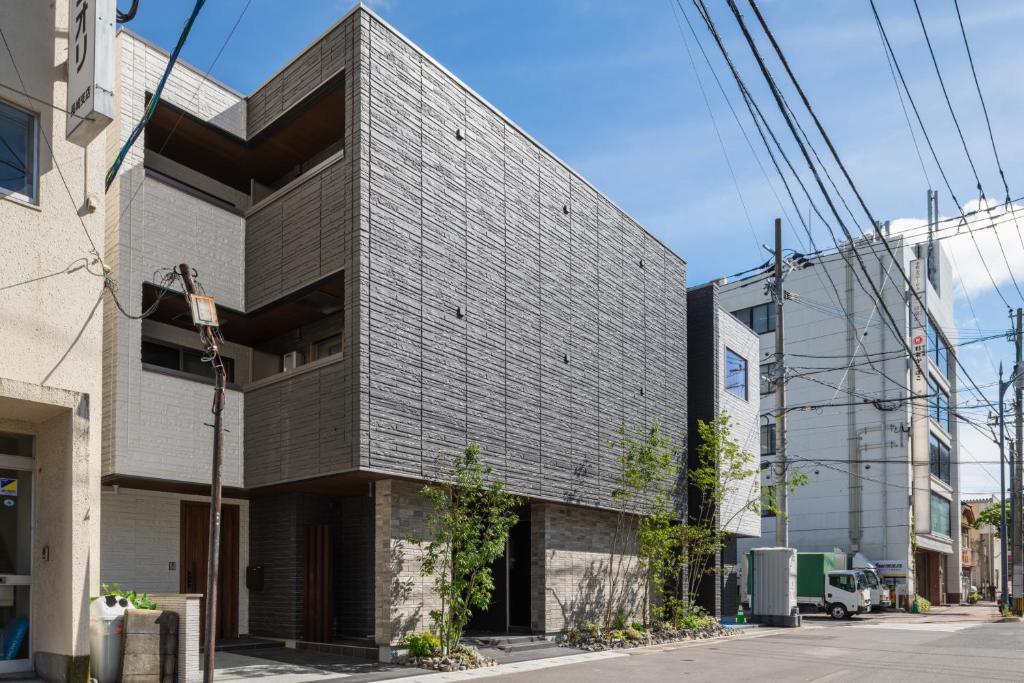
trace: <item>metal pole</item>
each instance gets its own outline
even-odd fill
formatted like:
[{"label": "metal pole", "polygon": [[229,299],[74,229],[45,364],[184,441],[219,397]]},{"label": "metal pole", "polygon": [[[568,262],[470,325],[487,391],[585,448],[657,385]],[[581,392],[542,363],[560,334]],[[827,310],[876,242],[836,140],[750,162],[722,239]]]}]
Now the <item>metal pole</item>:
[{"label": "metal pole", "polygon": [[1024,593],[1024,558],[1022,554],[1021,534],[1022,526],[1021,482],[1024,475],[1022,468],[1021,446],[1024,442],[1024,423],[1022,419],[1022,386],[1020,373],[1022,365],[1022,310],[1019,306],[1016,311],[1015,340],[1016,361],[1013,382],[1015,389],[1015,446],[1013,458],[1014,474],[1012,497],[1016,503],[1013,515],[1012,543],[1013,561],[1013,581],[1014,611],[1019,608],[1018,602]]},{"label": "metal pole", "polygon": [[1008,606],[1008,560],[1007,545],[1008,539],[1006,519],[1005,453],[1004,422],[1004,408],[1003,397],[1008,385],[1003,383],[1003,374],[1002,363],[1000,363],[999,373],[998,437],[1000,460],[1000,536],[1001,558],[1001,605]]},{"label": "metal pole", "polygon": [[776,491],[779,509],[776,519],[776,544],[780,547],[789,547],[789,534],[786,439],[786,399],[784,333],[784,305],[782,239],[782,220],[776,217],[774,226],[775,238],[774,252],[775,266],[776,332],[776,380],[777,466]]},{"label": "metal pole", "polygon": [[[210,357],[216,379],[212,412],[214,416],[214,435],[210,511],[208,559],[205,601],[204,667],[203,680],[208,683],[214,680],[220,543],[222,496],[222,481],[224,434],[223,419],[226,385],[226,372],[215,336],[208,326],[201,326],[200,335]],[[189,298],[197,293],[191,268],[185,263],[179,265],[179,271]]]}]

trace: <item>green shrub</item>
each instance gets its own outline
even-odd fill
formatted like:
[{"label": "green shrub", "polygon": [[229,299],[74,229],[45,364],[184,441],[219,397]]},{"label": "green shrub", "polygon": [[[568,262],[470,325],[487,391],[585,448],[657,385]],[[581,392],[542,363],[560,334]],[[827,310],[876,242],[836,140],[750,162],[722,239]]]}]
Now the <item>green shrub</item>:
[{"label": "green shrub", "polygon": [[629,613],[621,609],[616,611],[613,621],[612,628],[616,630],[625,630],[629,623]]},{"label": "green shrub", "polygon": [[915,594],[911,608],[912,613],[925,613],[929,611],[932,605],[930,601],[923,597]]},{"label": "green shrub", "polygon": [[969,602],[976,602],[981,600],[984,598],[980,593],[974,592],[969,594],[968,598]]},{"label": "green shrub", "polygon": [[613,629],[608,636],[611,641],[625,641],[626,637],[623,631],[618,629]]},{"label": "green shrub", "polygon": [[420,634],[408,634],[405,639],[405,645],[408,649],[411,656],[418,657],[430,657],[440,654],[441,646],[441,642],[439,637],[432,633],[422,633]]},{"label": "green shrub", "polygon": [[706,615],[692,614],[687,614],[679,619],[677,627],[682,630],[696,630],[708,627],[715,623],[715,619]]},{"label": "green shrub", "polygon": [[113,595],[125,598],[130,601],[132,605],[135,609],[146,610],[157,610],[156,604],[149,598],[148,593],[138,593],[134,590],[127,590],[122,588],[120,584],[116,582],[112,584],[101,584],[101,595]]},{"label": "green shrub", "polygon": [[601,626],[596,620],[586,621],[582,628],[583,632],[591,634],[598,634],[601,630]]},{"label": "green shrub", "polygon": [[639,641],[644,639],[644,632],[632,626],[624,630],[624,635],[627,640],[634,641]]},{"label": "green shrub", "polygon": [[641,633],[646,633],[646,627],[642,623],[638,622],[634,622],[631,626],[631,628]]}]

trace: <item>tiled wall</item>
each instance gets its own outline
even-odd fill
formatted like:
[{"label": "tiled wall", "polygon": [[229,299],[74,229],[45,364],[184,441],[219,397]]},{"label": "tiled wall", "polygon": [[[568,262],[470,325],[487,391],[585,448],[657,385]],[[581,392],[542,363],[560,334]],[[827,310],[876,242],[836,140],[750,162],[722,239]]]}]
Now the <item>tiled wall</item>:
[{"label": "tiled wall", "polygon": [[[183,500],[208,502],[208,497],[120,488],[116,493],[106,488],[102,494],[101,555],[100,577],[104,584],[121,583],[123,587],[143,592],[169,594],[179,592],[180,546],[180,505]],[[249,502],[244,500],[225,499],[224,504],[239,505],[239,633],[249,633],[249,607],[248,592],[245,585],[245,570],[249,563]]]}]

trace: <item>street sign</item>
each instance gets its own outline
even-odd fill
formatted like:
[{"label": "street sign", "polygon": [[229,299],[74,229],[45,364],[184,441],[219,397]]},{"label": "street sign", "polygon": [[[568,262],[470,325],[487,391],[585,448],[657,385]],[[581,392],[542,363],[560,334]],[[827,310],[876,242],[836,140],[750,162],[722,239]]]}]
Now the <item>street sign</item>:
[{"label": "street sign", "polygon": [[116,0],[69,0],[66,110],[67,114],[66,135],[68,140],[80,146],[86,146],[112,121],[114,113],[114,79]]}]

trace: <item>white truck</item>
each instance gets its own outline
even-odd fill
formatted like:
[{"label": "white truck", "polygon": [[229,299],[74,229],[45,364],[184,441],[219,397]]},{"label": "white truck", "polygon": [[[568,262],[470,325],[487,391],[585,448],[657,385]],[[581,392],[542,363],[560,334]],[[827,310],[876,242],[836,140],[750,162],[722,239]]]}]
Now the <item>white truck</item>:
[{"label": "white truck", "polygon": [[872,607],[876,609],[884,609],[892,607],[892,598],[889,587],[883,582],[877,568],[862,553],[856,553],[851,562],[852,568],[863,571],[866,577],[870,593]]},{"label": "white truck", "polygon": [[[859,569],[846,569],[846,555],[841,553],[797,553],[797,606],[802,612],[813,611],[825,611],[834,619],[848,618],[871,611],[872,604],[868,578],[864,571]],[[749,601],[754,583],[753,578],[757,568],[753,560],[752,553],[748,553],[743,564],[745,592]]]}]

